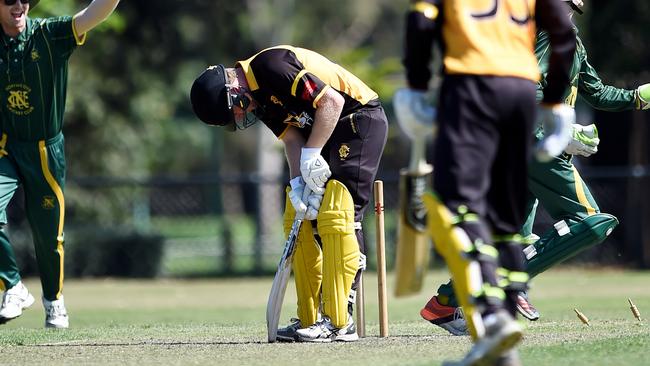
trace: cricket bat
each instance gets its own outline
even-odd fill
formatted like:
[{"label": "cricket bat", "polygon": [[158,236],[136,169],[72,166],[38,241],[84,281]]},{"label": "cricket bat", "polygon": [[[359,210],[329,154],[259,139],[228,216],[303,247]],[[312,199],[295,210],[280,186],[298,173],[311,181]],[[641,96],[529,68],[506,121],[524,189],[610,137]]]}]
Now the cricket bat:
[{"label": "cricket bat", "polygon": [[426,229],[426,209],[422,200],[422,196],[431,178],[432,166],[426,163],[425,154],[426,143],[425,138],[414,137],[412,146],[409,167],[400,171],[399,190],[399,218],[397,232],[396,257],[395,271],[396,277],[395,296],[400,297],[415,294],[421,290],[424,278],[430,259],[431,244]]},{"label": "cricket bat", "polygon": [[[297,238],[304,218],[304,213],[297,213],[285,244],[282,256],[279,262],[278,267],[272,285],[267,304],[266,315],[268,342],[271,343],[276,342],[278,326],[287,285],[289,280],[292,268],[292,257],[295,251]],[[303,203],[310,192],[309,188],[305,186],[303,194]]]},{"label": "cricket bat", "polygon": [[421,289],[423,280],[429,263],[431,246],[426,229],[426,208],[422,200],[425,189],[429,183],[433,167],[426,163],[426,143],[435,132],[435,124],[436,112],[434,108],[425,104],[419,103],[410,90],[406,88],[397,90],[393,98],[393,102],[399,126],[411,141],[411,148],[408,168],[400,171],[399,190],[399,215],[397,231],[396,258],[395,271],[396,277],[395,296],[399,297],[418,293]]}]

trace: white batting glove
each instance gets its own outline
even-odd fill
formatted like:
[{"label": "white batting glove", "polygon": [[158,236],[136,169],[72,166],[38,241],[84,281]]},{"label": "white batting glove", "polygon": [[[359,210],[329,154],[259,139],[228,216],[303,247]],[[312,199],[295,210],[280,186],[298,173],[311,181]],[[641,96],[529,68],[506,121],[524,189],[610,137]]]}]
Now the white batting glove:
[{"label": "white batting glove", "polygon": [[300,168],[303,179],[305,183],[314,193],[323,194],[325,185],[331,174],[329,166],[322,156],[320,154],[320,148],[302,148],[300,163]]},{"label": "white batting glove", "polygon": [[644,84],[638,87],[636,93],[636,106],[638,110],[645,110],[650,109],[650,83]]},{"label": "white batting glove", "polygon": [[315,193],[312,192],[307,198],[307,208],[305,216],[305,220],[316,220],[318,215],[318,214],[324,195]]},{"label": "white batting glove", "polygon": [[600,141],[598,137],[598,132],[595,125],[593,124],[585,126],[575,123],[573,126],[573,137],[569,144],[565,150],[566,154],[579,155],[584,157],[588,157],[594,154],[598,151],[598,145]]},{"label": "white batting glove", "polygon": [[573,130],[572,126],[575,121],[575,110],[566,104],[542,105],[539,106],[539,116],[544,132],[543,138],[538,142],[535,153],[538,160],[542,162],[547,162],[562,153],[572,139],[572,134]]},{"label": "white batting glove", "polygon": [[402,88],[397,90],[393,97],[393,104],[399,126],[410,139],[427,137],[435,132],[437,127],[435,122],[436,116],[436,109],[427,102],[426,92],[408,88]]},{"label": "white batting glove", "polygon": [[302,198],[305,187],[305,183],[300,175],[290,180],[291,191],[288,192],[288,196],[293,206],[297,213],[303,214],[307,211],[307,207],[306,203],[302,201]]}]

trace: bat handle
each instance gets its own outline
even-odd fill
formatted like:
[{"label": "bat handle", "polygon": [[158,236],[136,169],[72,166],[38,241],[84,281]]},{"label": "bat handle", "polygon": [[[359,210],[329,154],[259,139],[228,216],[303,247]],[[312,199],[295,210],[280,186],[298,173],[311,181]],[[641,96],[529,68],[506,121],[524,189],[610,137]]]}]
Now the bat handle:
[{"label": "bat handle", "polygon": [[409,172],[421,175],[426,174],[432,171],[431,165],[427,164],[425,156],[426,156],[426,136],[419,136],[412,139],[410,159],[408,168]]}]

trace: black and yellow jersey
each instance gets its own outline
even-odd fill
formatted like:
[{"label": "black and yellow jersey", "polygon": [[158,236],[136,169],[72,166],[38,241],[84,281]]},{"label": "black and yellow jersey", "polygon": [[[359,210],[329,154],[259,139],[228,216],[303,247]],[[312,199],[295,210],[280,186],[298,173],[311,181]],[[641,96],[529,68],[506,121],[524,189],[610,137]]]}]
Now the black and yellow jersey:
[{"label": "black and yellow jersey", "polygon": [[367,104],[377,102],[378,95],[357,77],[340,66],[314,51],[286,45],[282,45],[263,50],[250,58],[237,63],[243,70],[254,99],[265,109],[261,119],[279,139],[290,125],[301,128],[306,137],[310,133],[318,101],[330,87],[343,95],[345,101],[341,118],[355,112]]},{"label": "black and yellow jersey", "polygon": [[575,45],[575,36],[572,31],[567,8],[558,0],[413,0],[407,16],[406,49],[404,63],[407,69],[407,76],[410,86],[419,89],[426,89],[431,73],[429,66],[434,41],[439,39],[443,54],[444,74],[518,77],[535,81],[539,80],[539,71],[534,52],[536,30],[538,25],[546,29],[551,29],[554,52],[558,62],[553,69],[554,78],[559,76],[561,88],[554,86],[549,98],[559,102],[562,93],[568,80],[568,66],[571,62]]},{"label": "black and yellow jersey", "polygon": [[9,38],[3,31],[2,38],[5,52],[0,52],[0,81],[2,85],[0,92],[1,103],[0,107],[2,132],[8,135],[12,140],[29,141],[47,140],[58,135],[62,129],[68,77],[68,59],[77,46],[83,43],[84,38],[77,35],[74,29],[72,16],[41,19],[27,19],[26,29],[15,38]]}]

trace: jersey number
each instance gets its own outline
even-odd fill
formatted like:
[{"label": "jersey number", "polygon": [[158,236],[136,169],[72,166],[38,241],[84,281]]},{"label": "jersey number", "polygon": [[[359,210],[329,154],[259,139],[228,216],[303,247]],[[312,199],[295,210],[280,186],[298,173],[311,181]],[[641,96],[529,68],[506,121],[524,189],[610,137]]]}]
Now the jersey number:
[{"label": "jersey number", "polygon": [[[499,0],[494,0],[494,3],[488,11],[476,13],[472,13],[471,15],[474,19],[481,20],[486,20],[491,19],[495,17],[498,11],[499,7]],[[526,14],[525,18],[519,18],[515,17],[515,15],[511,13],[509,8],[509,13],[510,19],[514,22],[519,25],[525,25],[531,20],[530,14]],[[527,9],[528,9],[528,0],[523,0]],[[507,0],[506,2],[506,7],[508,7]]]}]

